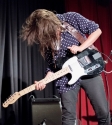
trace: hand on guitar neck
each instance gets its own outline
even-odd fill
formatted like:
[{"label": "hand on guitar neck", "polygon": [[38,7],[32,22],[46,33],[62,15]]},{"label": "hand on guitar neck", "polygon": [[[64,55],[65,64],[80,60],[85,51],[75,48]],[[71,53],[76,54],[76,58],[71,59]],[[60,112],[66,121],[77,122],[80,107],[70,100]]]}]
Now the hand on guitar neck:
[{"label": "hand on guitar neck", "polygon": [[[36,90],[40,90],[40,91],[44,89],[46,86],[46,84],[43,80],[41,81],[38,82],[38,81],[33,82],[36,84],[35,88]],[[45,78],[52,76],[54,73],[50,71],[49,71],[46,76]]]}]

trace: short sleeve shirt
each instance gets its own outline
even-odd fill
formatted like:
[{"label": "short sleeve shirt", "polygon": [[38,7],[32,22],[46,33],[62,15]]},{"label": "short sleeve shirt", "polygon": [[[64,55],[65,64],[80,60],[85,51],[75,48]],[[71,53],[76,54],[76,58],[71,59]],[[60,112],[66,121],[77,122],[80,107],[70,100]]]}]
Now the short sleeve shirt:
[{"label": "short sleeve shirt", "polygon": [[[71,25],[80,32],[83,36],[84,37],[86,37],[86,34],[90,34],[89,35],[95,31],[99,28],[99,25],[95,23],[95,22],[88,19],[84,17],[78,13],[74,12],[68,12],[63,14],[59,14],[55,15],[59,18],[60,21],[64,21],[70,24]],[[53,60],[52,55],[50,50],[47,50],[46,53],[46,60],[48,63],[47,73],[50,69],[50,71],[55,72],[52,69],[53,63],[54,65],[54,61],[55,60],[59,57],[65,57],[66,55],[67,46],[68,47],[74,45],[75,45],[79,46],[80,44],[78,40],[68,32],[66,31],[61,33],[61,45],[59,49],[57,54],[53,57],[55,58]],[[55,80],[56,89],[57,88],[59,93],[63,93],[75,88],[77,84],[80,84],[80,80],[79,80],[73,84],[72,85],[68,85],[68,81],[69,81],[68,77],[66,75],[62,77]]]}]

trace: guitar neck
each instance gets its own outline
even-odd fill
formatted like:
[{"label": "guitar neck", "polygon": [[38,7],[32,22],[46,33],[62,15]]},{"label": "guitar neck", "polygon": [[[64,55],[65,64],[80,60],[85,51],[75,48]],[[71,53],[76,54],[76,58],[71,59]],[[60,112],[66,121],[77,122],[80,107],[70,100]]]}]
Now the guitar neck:
[{"label": "guitar neck", "polygon": [[[47,77],[37,82],[44,82],[45,84],[49,84],[48,83],[53,81],[54,80],[63,76],[70,72],[70,71],[69,67],[65,67],[67,68],[64,68],[60,70],[53,74],[52,75],[52,76]],[[35,86],[37,85],[34,84],[30,86],[20,91],[19,90],[19,95],[22,96],[34,90],[35,90]]]}]

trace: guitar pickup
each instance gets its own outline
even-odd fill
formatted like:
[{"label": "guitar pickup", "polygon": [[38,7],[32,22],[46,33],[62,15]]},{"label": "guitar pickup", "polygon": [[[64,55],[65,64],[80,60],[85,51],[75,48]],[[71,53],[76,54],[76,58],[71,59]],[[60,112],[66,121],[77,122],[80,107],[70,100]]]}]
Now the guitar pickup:
[{"label": "guitar pickup", "polygon": [[78,61],[82,67],[83,67],[91,63],[91,61],[88,56],[85,56],[79,59],[78,60]]}]

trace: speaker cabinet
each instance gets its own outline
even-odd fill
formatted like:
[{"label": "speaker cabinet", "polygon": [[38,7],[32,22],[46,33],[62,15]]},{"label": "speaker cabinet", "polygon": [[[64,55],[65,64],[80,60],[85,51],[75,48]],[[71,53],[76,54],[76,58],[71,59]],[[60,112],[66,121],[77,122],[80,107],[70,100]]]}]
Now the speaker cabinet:
[{"label": "speaker cabinet", "polygon": [[32,99],[32,125],[62,125],[61,120],[61,115],[60,102],[60,98],[35,98],[37,99]]}]

